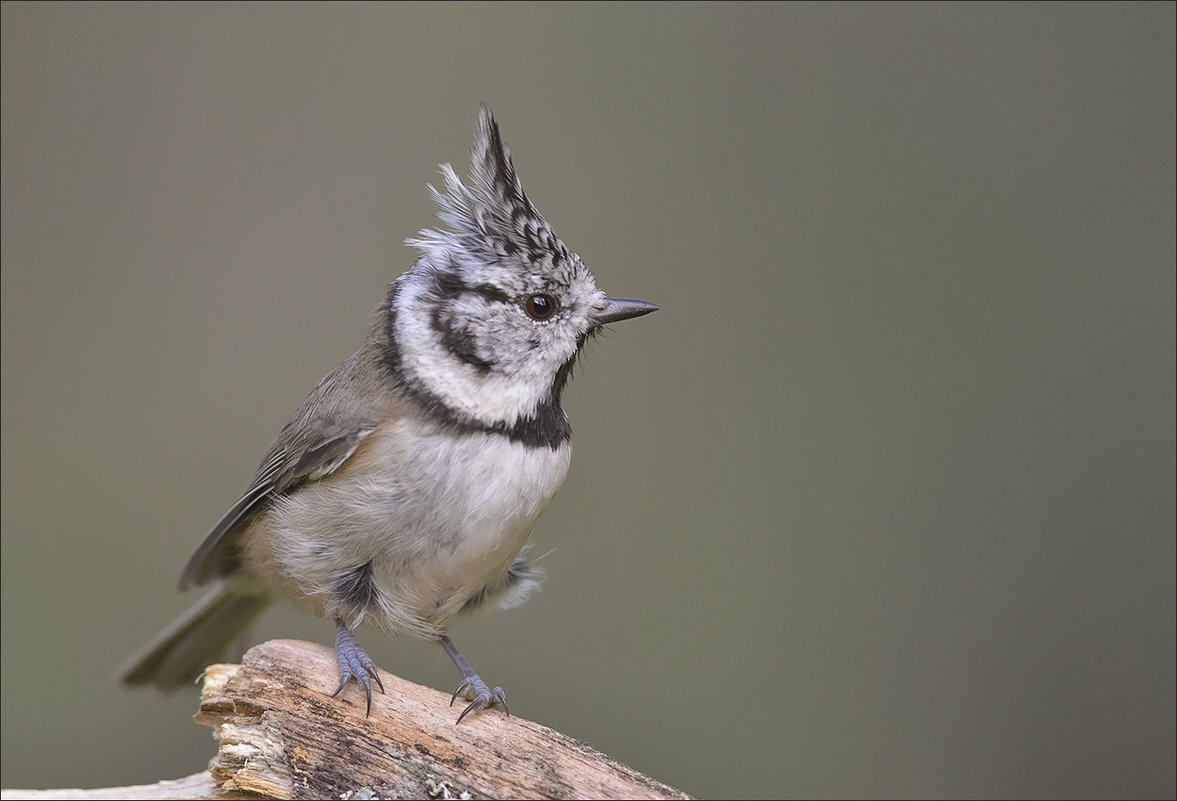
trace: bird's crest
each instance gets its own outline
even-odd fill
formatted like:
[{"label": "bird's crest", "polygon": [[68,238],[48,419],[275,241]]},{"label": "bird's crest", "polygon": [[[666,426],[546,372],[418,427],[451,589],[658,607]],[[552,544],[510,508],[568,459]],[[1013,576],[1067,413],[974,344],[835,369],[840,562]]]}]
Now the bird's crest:
[{"label": "bird's crest", "polygon": [[430,194],[439,208],[436,216],[452,230],[424,229],[405,243],[427,254],[459,250],[469,254],[479,254],[487,261],[520,258],[537,268],[557,269],[578,261],[527,197],[491,111],[485,105],[480,109],[478,129],[472,155],[469,186],[462,182],[450,164],[440,165],[445,191],[428,184]]}]

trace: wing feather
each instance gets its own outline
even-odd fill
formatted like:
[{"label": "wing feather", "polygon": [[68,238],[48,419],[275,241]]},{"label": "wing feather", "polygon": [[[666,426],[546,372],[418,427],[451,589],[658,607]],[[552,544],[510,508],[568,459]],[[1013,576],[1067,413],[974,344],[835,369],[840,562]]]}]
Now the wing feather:
[{"label": "wing feather", "polygon": [[279,498],[308,482],[319,480],[334,473],[352,456],[365,437],[399,408],[395,395],[388,386],[371,386],[372,378],[380,374],[373,369],[373,356],[369,348],[363,348],[325,377],[306,399],[295,416],[280,433],[246,490],[212,529],[186,565],[179,582],[182,589],[235,573],[240,566],[238,541],[250,521],[269,508]]}]

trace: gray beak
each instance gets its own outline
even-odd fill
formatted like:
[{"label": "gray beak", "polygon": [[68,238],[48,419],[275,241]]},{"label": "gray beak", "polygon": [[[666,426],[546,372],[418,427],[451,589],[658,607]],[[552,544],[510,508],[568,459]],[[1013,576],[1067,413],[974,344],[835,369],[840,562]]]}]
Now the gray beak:
[{"label": "gray beak", "polygon": [[595,324],[603,325],[641,316],[657,311],[660,307],[655,304],[639,300],[619,298],[605,298],[608,303],[606,308],[595,315]]}]

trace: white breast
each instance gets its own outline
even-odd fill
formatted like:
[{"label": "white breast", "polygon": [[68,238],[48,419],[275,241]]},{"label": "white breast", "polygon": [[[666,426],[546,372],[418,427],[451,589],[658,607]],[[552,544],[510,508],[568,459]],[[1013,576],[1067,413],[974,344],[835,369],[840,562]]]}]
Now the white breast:
[{"label": "white breast", "polygon": [[[365,622],[390,633],[434,637],[470,597],[501,580],[527,539],[536,520],[564,480],[570,461],[570,446],[530,448],[497,434],[456,434],[429,423],[404,418],[374,432],[336,473],[306,486],[277,504],[270,515],[269,544],[276,567],[304,596],[327,615],[343,615],[352,626]],[[364,608],[342,608],[331,596],[331,586],[340,576],[370,562],[374,600]]]}]

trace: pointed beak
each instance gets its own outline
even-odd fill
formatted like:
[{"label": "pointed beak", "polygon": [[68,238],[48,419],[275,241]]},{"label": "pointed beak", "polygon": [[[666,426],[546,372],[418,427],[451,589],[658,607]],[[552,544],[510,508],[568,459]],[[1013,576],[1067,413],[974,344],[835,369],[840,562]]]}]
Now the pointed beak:
[{"label": "pointed beak", "polygon": [[619,298],[604,298],[608,305],[594,316],[596,325],[603,325],[641,316],[657,311],[660,307],[655,304],[639,300]]}]

